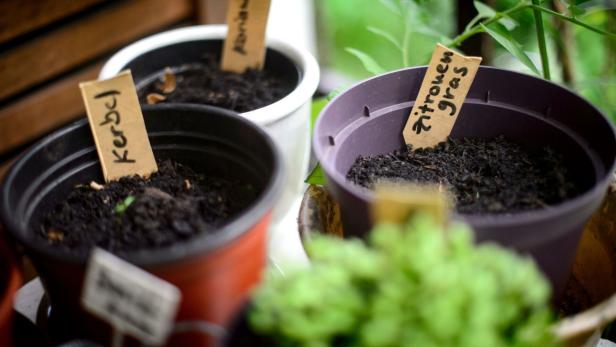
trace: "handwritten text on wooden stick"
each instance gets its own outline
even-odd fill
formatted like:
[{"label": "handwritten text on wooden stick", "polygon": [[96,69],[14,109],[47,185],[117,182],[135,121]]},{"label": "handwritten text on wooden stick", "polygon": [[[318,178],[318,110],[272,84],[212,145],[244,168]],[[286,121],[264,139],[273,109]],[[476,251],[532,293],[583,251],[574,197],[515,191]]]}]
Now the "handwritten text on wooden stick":
[{"label": "handwritten text on wooden stick", "polygon": [[90,125],[106,181],[114,180],[124,176],[137,174],[143,176],[147,176],[158,170],[156,163],[149,141],[137,95],[130,71],[125,71],[114,77],[106,80],[81,83],[80,86]]},{"label": "handwritten text on wooden stick", "polygon": [[178,288],[123,260],[101,249],[95,248],[89,260],[82,293],[82,304],[88,311],[105,320],[121,333],[131,335],[150,345],[158,346],[164,343],[171,330],[181,297],[181,293]]},{"label": "handwritten text on wooden stick", "polygon": [[243,73],[247,68],[256,69],[260,69],[263,67],[265,55],[265,33],[270,4],[270,0],[229,0],[228,5],[227,17],[228,33],[224,43],[221,66],[222,70]]},{"label": "handwritten text on wooden stick", "polygon": [[405,142],[415,148],[432,147],[445,140],[449,136],[481,62],[482,57],[467,57],[453,51],[442,45],[437,44],[428,67],[416,100],[403,131]]}]

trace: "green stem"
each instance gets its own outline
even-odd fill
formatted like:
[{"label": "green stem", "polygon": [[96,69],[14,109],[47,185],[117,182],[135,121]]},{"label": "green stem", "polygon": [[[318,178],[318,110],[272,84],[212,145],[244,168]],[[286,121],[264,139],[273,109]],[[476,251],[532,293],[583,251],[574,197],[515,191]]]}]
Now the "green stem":
[{"label": "green stem", "polygon": [[[515,6],[505,11],[497,13],[496,15],[480,23],[486,26],[495,22],[506,16],[525,9],[530,8],[552,15],[580,26],[592,31],[606,36],[610,38],[616,39],[616,33],[608,32],[585,23],[573,17],[568,16],[541,6],[531,4],[525,1],[522,1]],[[483,32],[483,29],[478,24],[473,27],[465,31],[450,41],[448,45],[452,47],[456,47],[462,44],[467,39],[476,34]]]},{"label": "green stem", "polygon": [[551,80],[549,65],[549,60],[545,38],[545,34],[542,17],[540,10],[536,8],[539,7],[539,0],[532,0],[533,4],[533,12],[535,20],[537,37],[538,45],[541,58],[543,75],[546,80]]},{"label": "green stem", "polygon": [[[486,26],[495,22],[496,22],[506,16],[529,7],[532,5],[524,1],[522,1],[515,6],[505,11],[497,13],[496,15],[480,23]],[[476,25],[472,28],[466,30],[451,41],[448,45],[455,47],[460,45],[467,39],[476,34],[483,32],[483,30],[480,25]]]},{"label": "green stem", "polygon": [[611,38],[616,39],[616,33],[612,33],[590,25],[579,20],[574,17],[570,17],[568,16],[544,7],[535,5],[530,5],[531,8],[538,10],[565,20],[583,27],[594,32],[604,35]]}]

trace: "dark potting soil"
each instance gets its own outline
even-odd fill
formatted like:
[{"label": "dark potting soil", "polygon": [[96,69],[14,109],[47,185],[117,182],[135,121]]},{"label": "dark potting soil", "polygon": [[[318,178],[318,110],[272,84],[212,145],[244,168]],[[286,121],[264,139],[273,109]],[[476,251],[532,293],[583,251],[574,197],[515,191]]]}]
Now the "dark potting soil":
[{"label": "dark potting soil", "polygon": [[449,139],[433,148],[420,149],[413,151],[411,147],[400,149],[388,154],[359,157],[355,162],[347,174],[347,179],[358,185],[372,189],[375,183],[384,180],[442,184],[450,189],[454,196],[458,212],[463,214],[504,213],[538,209],[563,201],[576,195],[577,190],[563,161],[563,156],[549,148],[535,149],[528,148],[499,136],[492,139],[469,138],[463,139]]},{"label": "dark potting soil", "polygon": [[140,89],[139,96],[141,103],[147,103],[147,96],[153,92],[162,95],[166,98],[159,102],[174,103],[194,103],[212,105],[239,112],[246,112],[266,106],[281,99],[292,91],[295,87],[288,77],[278,75],[271,71],[249,69],[242,74],[224,71],[219,69],[219,59],[214,56],[206,56],[201,63],[183,66],[175,74],[177,84],[175,88],[171,93],[164,93],[164,84],[162,80],[158,80]]},{"label": "dark potting soil", "polygon": [[206,233],[211,233],[243,209],[257,197],[253,186],[222,178],[199,174],[187,167],[169,160],[158,161],[159,171],[146,179],[139,176],[124,177],[119,180],[108,183],[101,187],[95,183],[76,186],[69,194],[67,198],[57,204],[54,209],[44,216],[39,230],[37,234],[51,245],[79,254],[87,254],[92,247],[97,246],[112,252],[121,254],[138,249],[150,249],[164,247]]}]

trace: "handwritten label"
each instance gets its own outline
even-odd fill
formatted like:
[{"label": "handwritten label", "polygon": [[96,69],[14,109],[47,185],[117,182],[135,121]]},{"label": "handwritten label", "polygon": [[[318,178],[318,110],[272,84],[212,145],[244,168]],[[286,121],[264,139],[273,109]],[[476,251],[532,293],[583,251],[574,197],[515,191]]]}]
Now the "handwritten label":
[{"label": "handwritten label", "polygon": [[86,273],[82,297],[82,305],[90,312],[107,321],[116,329],[123,334],[131,335],[150,345],[159,345],[165,342],[171,330],[181,296],[179,289],[145,271],[140,269],[101,249],[94,249],[91,256]]},{"label": "handwritten label", "polygon": [[112,78],[105,80],[80,83],[80,87],[97,150],[101,163],[104,176],[106,181],[114,180],[124,176],[137,174],[143,176],[147,176],[158,170],[148,137],[136,91],[130,71],[125,71]]},{"label": "handwritten label", "polygon": [[385,221],[398,224],[406,222],[411,215],[418,212],[422,212],[432,215],[436,221],[443,224],[447,221],[452,199],[449,191],[438,185],[424,185],[420,186],[411,184],[404,184],[392,182],[383,182],[376,185],[374,201],[371,207],[371,216],[373,221]]},{"label": "handwritten label", "polygon": [[467,57],[455,52],[438,43],[428,67],[416,100],[403,131],[405,142],[415,148],[432,147],[447,139],[452,129],[481,62],[482,57]]},{"label": "handwritten label", "polygon": [[247,68],[256,69],[260,69],[263,67],[266,49],[265,44],[265,33],[270,4],[270,0],[229,0],[228,5],[227,18],[228,32],[227,37],[224,43],[221,66],[222,70],[243,73]]}]

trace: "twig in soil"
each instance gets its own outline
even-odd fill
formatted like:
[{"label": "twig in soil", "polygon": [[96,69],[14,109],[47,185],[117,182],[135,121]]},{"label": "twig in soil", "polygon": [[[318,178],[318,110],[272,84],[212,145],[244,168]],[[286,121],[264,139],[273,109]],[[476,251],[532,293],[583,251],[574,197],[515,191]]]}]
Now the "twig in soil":
[{"label": "twig in soil", "polygon": [[166,100],[166,97],[160,94],[156,93],[151,93],[147,95],[147,104],[156,104]]},{"label": "twig in soil", "polygon": [[170,94],[171,93],[176,89],[177,84],[176,80],[176,76],[171,69],[172,68],[166,67],[164,73],[162,81],[163,83],[162,89],[162,93],[166,94]]},{"label": "twig in soil", "polygon": [[63,232],[56,229],[50,229],[47,233],[47,238],[51,241],[62,241],[64,237],[64,233]]},{"label": "twig in soil", "polygon": [[94,181],[91,181],[89,186],[94,190],[96,190],[96,191],[104,189],[104,186]]}]

